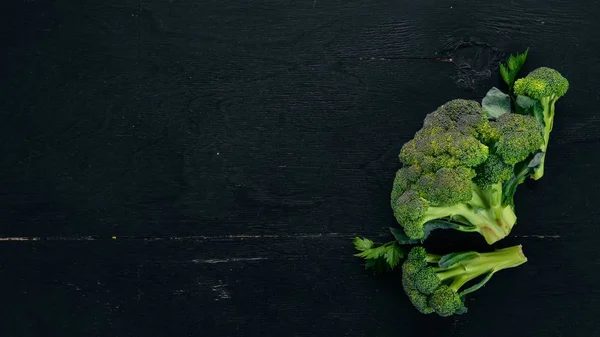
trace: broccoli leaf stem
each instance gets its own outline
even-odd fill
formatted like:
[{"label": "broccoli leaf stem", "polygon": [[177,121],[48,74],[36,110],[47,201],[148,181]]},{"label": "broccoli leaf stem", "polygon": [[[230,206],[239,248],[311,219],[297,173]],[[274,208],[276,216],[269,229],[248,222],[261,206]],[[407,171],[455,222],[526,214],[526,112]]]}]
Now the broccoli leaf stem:
[{"label": "broccoli leaf stem", "polygon": [[555,108],[555,104],[557,100],[554,96],[540,98],[540,102],[543,108],[544,123],[543,136],[544,142],[540,149],[543,153],[540,163],[539,168],[538,166],[532,175],[533,180],[538,180],[543,177],[544,173],[544,167],[546,154],[549,142],[550,135],[553,128],[554,116]]}]

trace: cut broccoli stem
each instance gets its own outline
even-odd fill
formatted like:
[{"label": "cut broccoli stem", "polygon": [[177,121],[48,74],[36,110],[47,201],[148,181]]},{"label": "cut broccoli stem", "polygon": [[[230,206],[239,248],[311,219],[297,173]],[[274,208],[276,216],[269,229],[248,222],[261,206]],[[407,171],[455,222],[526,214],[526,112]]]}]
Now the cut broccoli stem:
[{"label": "cut broccoli stem", "polygon": [[490,245],[506,237],[516,222],[516,216],[511,206],[497,206],[487,209],[480,209],[474,210],[465,205],[464,212],[459,213],[460,216],[467,220],[470,224],[474,226],[476,230],[467,230],[470,231],[475,231],[481,234]]},{"label": "cut broccoli stem", "polygon": [[503,197],[502,184],[498,183],[487,188],[483,189],[473,183],[472,188],[473,196],[470,201],[450,206],[430,206],[423,220],[423,224],[433,220],[448,218],[452,224],[457,225],[455,229],[464,232],[478,232],[483,236],[488,244],[492,244],[507,236],[516,222],[516,217],[512,205],[504,205],[502,202]]},{"label": "cut broccoli stem", "polygon": [[554,96],[549,97],[545,97],[540,100],[540,102],[543,108],[543,112],[544,125],[543,136],[544,142],[540,148],[540,150],[544,153],[541,159],[539,167],[533,172],[532,177],[534,180],[538,180],[544,176],[544,170],[545,158],[548,147],[551,132],[553,128],[554,117],[555,109],[555,104],[557,100]]},{"label": "cut broccoli stem", "polygon": [[467,204],[460,204],[454,207],[454,212],[450,217],[455,220],[471,227],[460,226],[457,230],[468,232],[478,232],[483,236],[488,244],[492,244],[507,236],[516,222],[516,215],[512,206],[502,204],[502,184],[498,183],[484,189],[482,189],[473,183],[473,198]]}]

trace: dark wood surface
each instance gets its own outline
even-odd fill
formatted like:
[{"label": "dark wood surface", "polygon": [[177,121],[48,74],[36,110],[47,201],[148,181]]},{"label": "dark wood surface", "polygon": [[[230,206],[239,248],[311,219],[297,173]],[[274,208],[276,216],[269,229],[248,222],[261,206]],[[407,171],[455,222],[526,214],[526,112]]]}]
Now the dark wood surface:
[{"label": "dark wood surface", "polygon": [[[0,297],[4,310],[0,317],[0,336],[571,336],[598,336],[598,231],[600,120],[598,115],[600,3],[596,1],[174,1],[30,1],[3,2],[0,69]],[[559,103],[544,179],[522,185],[517,196],[519,222],[511,237],[495,245],[523,244],[529,263],[501,273],[468,300],[469,314],[446,319],[418,314],[408,303],[395,274],[377,278],[365,272],[353,254],[351,239],[357,234],[387,241],[386,228],[394,222],[388,202],[399,149],[421,125],[424,115],[454,97],[481,99],[489,87],[501,85],[496,64],[509,53],[532,48],[526,71],[542,65],[558,68],[571,82],[571,90]],[[441,251],[457,248],[489,249],[480,237],[446,232],[434,234],[428,243]]]}]

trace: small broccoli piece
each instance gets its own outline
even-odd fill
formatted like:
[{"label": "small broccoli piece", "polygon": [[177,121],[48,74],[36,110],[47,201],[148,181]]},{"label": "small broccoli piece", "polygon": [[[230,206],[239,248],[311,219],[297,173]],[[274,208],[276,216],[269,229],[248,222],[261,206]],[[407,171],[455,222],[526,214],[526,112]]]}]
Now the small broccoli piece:
[{"label": "small broccoli piece", "polygon": [[[535,180],[539,180],[544,174],[544,170],[545,154],[547,151],[550,135],[553,127],[555,110],[555,104],[560,98],[566,94],[569,88],[569,82],[556,70],[546,67],[541,67],[529,73],[526,77],[517,80],[514,85],[514,92],[516,95],[525,96],[538,101],[541,109],[540,120],[543,124],[543,137],[544,141],[540,147],[540,149],[544,154],[541,159],[541,163],[531,176]],[[532,114],[536,114],[535,109],[533,109]]]},{"label": "small broccoli piece", "polygon": [[533,116],[529,116],[509,113],[499,117],[496,121],[492,122],[492,127],[498,131],[499,136],[496,145],[496,152],[503,160],[507,164],[513,165],[526,159],[529,155],[537,150],[543,142],[541,125]]},{"label": "small broccoli piece", "polygon": [[[454,253],[442,256],[427,253],[423,247],[419,246],[412,248],[402,266],[402,282],[404,290],[414,307],[422,313],[429,314],[434,312],[444,317],[467,312],[464,302],[465,296],[483,287],[491,278],[494,273],[500,270],[516,267],[528,261],[523,253],[521,244],[487,253],[469,252]],[[479,282],[469,287],[465,288],[468,283],[480,278]]]},{"label": "small broccoli piece", "polygon": [[504,162],[500,156],[496,155],[490,155],[485,163],[477,168],[476,180],[476,184],[480,186],[487,186],[485,187],[493,186],[501,181],[506,181],[513,176],[513,166]]},{"label": "small broccoli piece", "polygon": [[515,166],[525,160],[542,145],[541,126],[533,116],[505,114],[493,121],[488,120],[478,102],[456,98],[426,116],[423,126],[415,135],[413,139],[404,144],[399,155],[403,167],[397,171],[391,194],[391,205],[395,217],[410,240],[422,240],[428,233],[427,227],[433,220],[444,220],[450,228],[468,232],[478,232],[491,244],[507,236],[516,222],[513,206],[514,189],[505,188],[505,182],[515,182]]},{"label": "small broccoli piece", "polygon": [[429,299],[427,295],[423,294],[417,290],[409,288],[405,291],[414,307],[422,313],[425,314],[430,314],[434,312],[434,310],[429,304]]},{"label": "small broccoli piece", "polygon": [[467,310],[461,297],[455,289],[449,286],[445,285],[441,285],[428,299],[428,303],[432,310],[442,317],[446,317],[455,314],[461,314],[466,312]]}]

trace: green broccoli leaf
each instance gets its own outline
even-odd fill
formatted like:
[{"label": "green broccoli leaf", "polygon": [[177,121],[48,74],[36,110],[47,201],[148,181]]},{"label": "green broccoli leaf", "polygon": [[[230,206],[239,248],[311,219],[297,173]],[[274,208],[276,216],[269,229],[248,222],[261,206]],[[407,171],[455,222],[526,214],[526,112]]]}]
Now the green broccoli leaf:
[{"label": "green broccoli leaf", "polygon": [[466,295],[473,292],[478,290],[484,286],[491,278],[494,274],[494,271],[491,271],[479,282],[468,288],[461,291],[460,296],[464,297]]},{"label": "green broccoli leaf", "polygon": [[369,269],[373,271],[376,274],[380,274],[390,270],[390,268],[386,263],[384,259],[378,258],[380,259],[367,259],[365,262],[365,269],[369,270]]},{"label": "green broccoli leaf", "polygon": [[482,107],[488,117],[492,119],[496,119],[502,115],[506,113],[510,113],[511,111],[510,97],[495,87],[492,87],[487,93],[482,102]]},{"label": "green broccoli leaf", "polygon": [[506,84],[510,86],[511,82],[514,82],[514,79],[511,80],[511,77],[509,69],[503,64],[501,62],[500,67],[500,72],[501,76],[505,82]]},{"label": "green broccoli leaf", "polygon": [[405,253],[401,250],[400,246],[398,246],[395,242],[394,244],[390,245],[386,252],[384,253],[384,257],[386,262],[392,269],[398,266]]},{"label": "green broccoli leaf", "polygon": [[416,244],[421,242],[421,240],[410,239],[404,232],[402,229],[401,229],[390,227],[390,231],[396,240],[399,244],[404,245]]},{"label": "green broccoli leaf", "polygon": [[528,167],[531,168],[538,168],[541,163],[542,159],[544,156],[544,152],[537,152],[528,164]]},{"label": "green broccoli leaf", "polygon": [[383,257],[386,252],[385,246],[379,246],[381,247],[370,248],[363,251],[359,253],[355,254],[355,256],[360,257],[366,259],[377,259],[381,257]]},{"label": "green broccoli leaf", "polygon": [[528,47],[524,53],[514,55],[510,55],[508,59],[506,64],[500,64],[500,72],[501,76],[510,89],[509,92],[511,92],[516,78],[518,74],[526,60],[528,53],[529,48]]},{"label": "green broccoli leaf", "polygon": [[518,186],[525,181],[526,177],[533,173],[540,165],[542,160],[544,156],[544,152],[541,151],[529,156],[526,160],[520,163],[515,166],[515,172],[512,178],[511,178],[504,183],[503,189],[504,199],[503,203],[509,204],[514,207],[513,197],[515,193]]},{"label": "green broccoli leaf", "polygon": [[382,261],[379,259],[367,259],[365,262],[365,269],[375,269],[380,261]]},{"label": "green broccoli leaf", "polygon": [[451,222],[439,219],[435,219],[437,220],[432,220],[424,224],[423,228],[424,230],[424,236],[421,241],[423,242],[431,233],[433,230],[440,229],[454,229],[459,230],[461,226]]},{"label": "green broccoli leaf", "polygon": [[523,95],[518,95],[516,99],[515,110],[516,113],[525,115],[529,115],[534,116],[543,126],[544,122],[543,107],[540,101],[531,98]]},{"label": "green broccoli leaf", "polygon": [[368,239],[356,237],[354,240],[355,249],[361,252],[354,255],[366,259],[365,266],[366,269],[372,269],[376,271],[383,271],[381,264],[387,265],[388,269],[393,269],[398,266],[405,255],[405,251],[394,241],[375,247],[372,241]]},{"label": "green broccoli leaf", "polygon": [[440,267],[445,269],[450,268],[463,261],[472,259],[479,255],[477,252],[460,252],[458,253],[452,253],[442,256],[438,264]]},{"label": "green broccoli leaf", "polygon": [[360,251],[364,251],[373,247],[373,241],[369,239],[365,238],[355,237],[354,240],[353,239],[355,249],[359,250]]},{"label": "green broccoli leaf", "polygon": [[461,230],[462,227],[460,225],[447,221],[440,219],[435,219],[437,220],[431,220],[423,225],[424,236],[420,239],[411,239],[405,234],[403,230],[394,227],[390,227],[390,231],[400,245],[409,245],[421,243],[425,241],[431,233],[433,231],[437,229],[452,229]]},{"label": "green broccoli leaf", "polygon": [[516,112],[525,115],[530,114],[529,112],[533,109],[537,100],[531,98],[523,95],[517,95],[516,100],[517,105],[517,109]]}]

